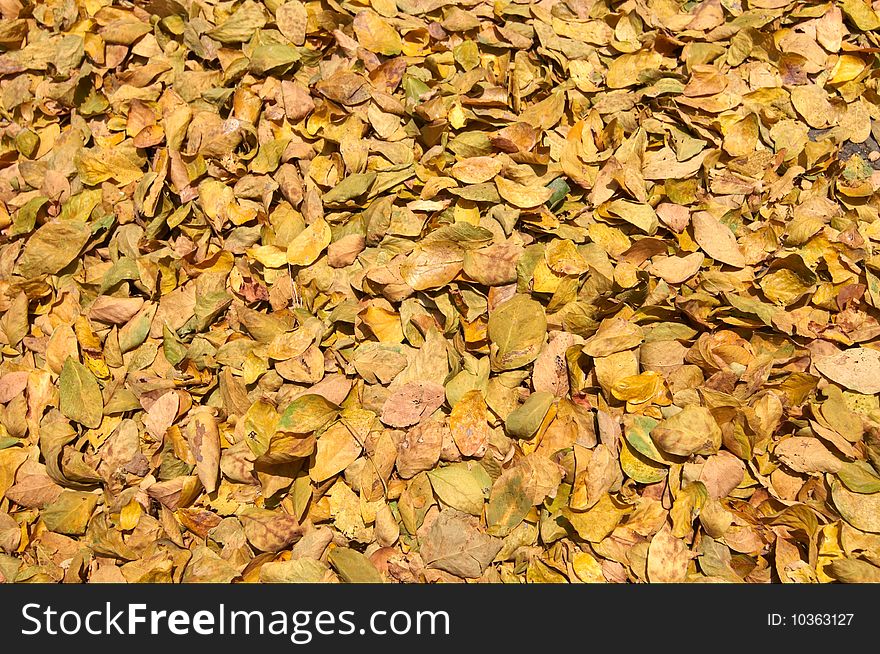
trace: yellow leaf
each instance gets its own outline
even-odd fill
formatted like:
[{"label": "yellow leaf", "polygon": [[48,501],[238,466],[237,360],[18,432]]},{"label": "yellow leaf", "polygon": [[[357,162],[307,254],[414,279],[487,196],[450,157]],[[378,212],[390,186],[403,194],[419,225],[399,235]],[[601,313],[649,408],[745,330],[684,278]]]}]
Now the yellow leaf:
[{"label": "yellow leaf", "polygon": [[355,17],[353,24],[355,34],[361,46],[372,52],[389,56],[400,54],[402,49],[402,42],[399,34],[389,23],[373,11],[366,10],[358,13]]},{"label": "yellow leaf", "polygon": [[141,505],[136,500],[132,499],[123,507],[120,513],[120,528],[124,531],[129,531],[135,528],[137,525],[143,512]]},{"label": "yellow leaf", "polygon": [[360,456],[362,449],[360,445],[346,426],[341,423],[335,423],[322,434],[317,441],[314,465],[309,470],[309,475],[313,481],[320,483],[342,471],[352,463]]},{"label": "yellow leaf", "polygon": [[541,186],[528,186],[512,181],[500,176],[496,176],[494,180],[501,197],[515,206],[524,209],[537,207],[549,200],[553,193],[552,189]]},{"label": "yellow leaf", "polygon": [[480,221],[480,212],[478,203],[466,200],[458,200],[454,206],[453,211],[453,217],[456,224],[461,222],[479,226]]},{"label": "yellow leaf", "polygon": [[831,77],[828,81],[833,84],[839,84],[853,80],[860,75],[865,68],[865,62],[859,57],[853,55],[845,54],[840,56],[831,71]]},{"label": "yellow leaf", "polygon": [[464,159],[454,164],[451,170],[452,175],[458,180],[466,184],[477,184],[489,181],[495,177],[502,169],[502,164],[499,159],[487,156],[479,156]]},{"label": "yellow leaf", "polygon": [[308,226],[290,242],[287,251],[287,262],[292,265],[305,266],[312,264],[318,259],[326,247],[330,244],[332,236],[330,227],[323,218],[318,218],[312,224]]},{"label": "yellow leaf", "polygon": [[586,552],[577,552],[571,558],[572,567],[577,578],[586,583],[607,583],[602,571],[602,566],[592,555]]},{"label": "yellow leaf", "polygon": [[379,305],[375,303],[372,303],[357,315],[374,335],[383,343],[402,343],[404,336],[399,314],[392,310]]},{"label": "yellow leaf", "polygon": [[588,271],[589,267],[586,261],[581,255],[572,241],[555,239],[549,243],[545,250],[545,257],[548,267],[558,273],[569,275],[579,275]]},{"label": "yellow leaf", "polygon": [[657,52],[641,51],[633,54],[624,54],[613,59],[607,71],[605,80],[608,87],[614,89],[623,88],[639,84],[639,73],[659,68],[663,60],[663,56]]}]

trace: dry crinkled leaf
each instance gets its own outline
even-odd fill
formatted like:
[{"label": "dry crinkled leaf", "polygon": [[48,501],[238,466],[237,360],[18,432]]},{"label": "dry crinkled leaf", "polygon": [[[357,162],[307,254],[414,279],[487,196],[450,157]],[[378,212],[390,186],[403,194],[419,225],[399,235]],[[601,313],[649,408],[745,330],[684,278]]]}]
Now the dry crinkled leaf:
[{"label": "dry crinkled leaf", "polygon": [[673,583],[685,581],[691,556],[685,543],[672,535],[669,525],[665,525],[653,536],[648,550],[647,563],[647,572],[649,580],[656,583]]},{"label": "dry crinkled leaf", "polygon": [[[264,74],[270,71],[277,70],[283,70],[290,67],[290,65],[300,60],[301,55],[299,49],[283,44],[269,44],[267,45],[261,45],[255,48],[251,56],[250,61],[249,70],[255,73]],[[258,168],[255,163],[254,168]],[[260,166],[263,165],[261,161]]]},{"label": "dry crinkled leaf", "polygon": [[290,403],[280,416],[277,425],[278,429],[298,433],[310,433],[318,430],[334,419],[338,412],[338,407],[322,395],[314,394],[304,394]]},{"label": "dry crinkled leaf", "polygon": [[208,32],[209,37],[222,43],[240,43],[248,40],[260,28],[266,24],[266,16],[263,9],[258,3],[247,0],[223,22]]},{"label": "dry crinkled leaf", "polygon": [[477,390],[471,390],[464,394],[452,409],[449,418],[449,428],[456,446],[462,455],[470,457],[484,454],[489,443],[490,431],[488,423],[488,415],[486,403],[481,392]]},{"label": "dry crinkled leaf", "polygon": [[[26,468],[22,466],[21,471],[16,476],[15,483],[5,490],[5,496],[18,505],[28,508],[41,508],[56,500],[64,490],[41,469],[42,467],[37,464],[34,471],[25,472]],[[12,449],[5,452],[15,454],[16,450]]]},{"label": "dry crinkled leaf", "polygon": [[845,463],[827,449],[817,438],[803,437],[793,437],[781,441],[774,449],[774,455],[794,471],[813,474],[826,472],[831,473],[839,472]]},{"label": "dry crinkled leaf", "polygon": [[196,469],[198,477],[207,492],[212,494],[217,488],[221,450],[219,430],[214,416],[207,410],[201,410],[193,414],[189,422],[187,436],[190,449],[196,462]]},{"label": "dry crinkled leaf", "polygon": [[601,325],[594,335],[588,339],[583,348],[583,353],[593,357],[604,357],[636,347],[643,341],[644,336],[638,325],[622,319],[615,319]]},{"label": "dry crinkled leaf", "polygon": [[708,458],[703,465],[699,475],[699,480],[705,485],[710,497],[714,499],[720,499],[726,497],[730,492],[741,484],[744,478],[745,468],[743,462],[729,452],[723,450],[717,454]]},{"label": "dry crinkled leaf", "polygon": [[489,286],[500,286],[511,283],[516,280],[516,265],[523,251],[522,247],[512,243],[505,242],[494,244],[485,248],[474,250],[467,250],[464,255],[463,268],[464,273],[477,282]]},{"label": "dry crinkled leaf", "polygon": [[847,462],[840,465],[836,471],[838,477],[841,481],[848,489],[858,493],[871,494],[880,492],[880,475],[875,471],[871,465],[863,461],[858,461],[854,462]]},{"label": "dry crinkled leaf", "polygon": [[880,583],[880,567],[875,566],[866,561],[842,558],[831,562],[827,568],[832,578],[845,583]]},{"label": "dry crinkled leaf", "polygon": [[295,517],[275,511],[253,508],[239,516],[247,539],[256,549],[266,552],[276,552],[286,548],[302,536],[302,529]]},{"label": "dry crinkled leaf", "polygon": [[160,442],[177,417],[180,406],[180,397],[177,393],[170,391],[163,394],[151,404],[148,410],[144,425],[152,437]]},{"label": "dry crinkled leaf", "polygon": [[406,427],[416,424],[436,411],[443,403],[445,399],[445,393],[442,385],[432,382],[413,381],[398,387],[386,400],[383,407],[381,417],[382,422],[393,427]]},{"label": "dry crinkled leaf", "polygon": [[533,506],[533,502],[527,490],[527,481],[525,471],[519,466],[503,473],[493,484],[490,495],[486,518],[490,533],[499,536],[506,536],[523,521]]},{"label": "dry crinkled leaf", "polygon": [[350,106],[361,104],[370,98],[370,86],[367,80],[360,75],[350,72],[338,71],[331,76],[323,80],[316,85],[316,89],[329,100]]},{"label": "dry crinkled leaf", "polygon": [[280,31],[296,46],[302,46],[305,41],[307,30],[308,17],[307,10],[304,4],[298,0],[291,0],[278,7],[275,12],[275,20]]},{"label": "dry crinkled leaf", "polygon": [[23,448],[15,447],[8,447],[0,450],[0,490],[5,496],[14,486],[17,473],[28,458],[28,454]]},{"label": "dry crinkled leaf", "polygon": [[534,453],[520,461],[517,465],[503,473],[494,483],[491,488],[486,516],[489,532],[498,536],[506,536],[522,522],[535,505],[540,505],[547,497],[555,494],[564,473],[559,465]]},{"label": "dry crinkled leaf", "polygon": [[697,405],[688,405],[679,412],[664,420],[651,431],[651,437],[660,448],[670,454],[681,456],[689,456],[694,454],[709,455],[716,453],[721,446],[722,438],[722,431],[708,409]]},{"label": "dry crinkled leaf", "polygon": [[535,361],[532,376],[532,383],[536,391],[544,391],[560,397],[566,396],[570,390],[568,374],[567,350],[584,340],[576,335],[565,332],[552,332],[548,342]]},{"label": "dry crinkled leaf", "polygon": [[410,479],[420,472],[431,470],[439,460],[447,431],[443,424],[429,419],[424,421],[409,429],[399,445],[396,466],[399,476],[404,479]]},{"label": "dry crinkled leaf", "polygon": [[815,84],[805,84],[793,88],[791,94],[792,104],[808,125],[814,128],[825,128],[834,122],[834,109],[823,88]]},{"label": "dry crinkled leaf", "polygon": [[830,379],[851,390],[868,395],[880,394],[880,351],[869,348],[859,347],[845,350],[833,355],[820,358],[815,363],[816,369]]},{"label": "dry crinkled leaf", "polygon": [[466,578],[475,578],[480,576],[501,548],[501,541],[480,531],[461,514],[453,509],[446,509],[441,512],[421,539],[421,552],[426,565]]}]

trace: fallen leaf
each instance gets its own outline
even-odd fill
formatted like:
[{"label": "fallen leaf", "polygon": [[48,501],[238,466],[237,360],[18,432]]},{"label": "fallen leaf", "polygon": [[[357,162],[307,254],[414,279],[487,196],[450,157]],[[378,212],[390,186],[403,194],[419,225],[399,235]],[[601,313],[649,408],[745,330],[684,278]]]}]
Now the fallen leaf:
[{"label": "fallen leaf", "polygon": [[648,550],[647,565],[647,573],[650,581],[656,583],[680,583],[686,580],[690,557],[688,549],[684,542],[674,537],[669,526],[665,525],[653,536]]},{"label": "fallen leaf", "polygon": [[67,417],[87,427],[98,427],[101,423],[103,411],[103,400],[100,388],[96,379],[90,370],[71,357],[67,358],[60,374],[58,382],[59,386],[60,410]]},{"label": "fallen leaf", "polygon": [[740,269],[746,265],[746,261],[733,233],[729,228],[708,212],[702,211],[694,213],[691,219],[694,229],[694,239],[707,255],[718,261]]},{"label": "fallen leaf", "polygon": [[433,382],[417,382],[408,383],[401,386],[389,396],[384,405],[381,416],[382,422],[393,427],[407,427],[415,424],[429,416],[441,406],[445,399],[445,393],[442,386]]},{"label": "fallen leaf", "polygon": [[430,567],[439,569],[461,577],[475,578],[480,576],[501,548],[501,541],[481,532],[452,508],[442,511],[421,540],[421,552],[426,564]]},{"label": "fallen leaf", "polygon": [[880,393],[880,351],[868,348],[860,347],[845,350],[833,355],[821,358],[815,362],[817,370],[833,381],[851,390],[870,395]]}]

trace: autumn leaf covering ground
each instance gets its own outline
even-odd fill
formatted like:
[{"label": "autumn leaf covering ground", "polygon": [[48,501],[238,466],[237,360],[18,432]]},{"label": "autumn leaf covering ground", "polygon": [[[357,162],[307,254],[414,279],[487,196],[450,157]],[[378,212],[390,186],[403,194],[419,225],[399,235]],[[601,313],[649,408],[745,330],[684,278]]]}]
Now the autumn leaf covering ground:
[{"label": "autumn leaf covering ground", "polygon": [[775,0],[541,0],[214,1],[0,0],[0,579],[9,582],[383,581],[394,582],[818,582],[880,581],[880,204],[878,76],[879,3]]}]

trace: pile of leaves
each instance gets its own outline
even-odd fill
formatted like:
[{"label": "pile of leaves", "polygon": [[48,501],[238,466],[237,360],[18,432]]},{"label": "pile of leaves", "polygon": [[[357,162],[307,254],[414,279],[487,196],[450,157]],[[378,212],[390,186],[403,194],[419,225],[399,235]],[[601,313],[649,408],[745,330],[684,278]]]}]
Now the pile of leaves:
[{"label": "pile of leaves", "polygon": [[392,582],[816,582],[880,580],[880,154],[880,3],[777,0],[351,0],[0,0],[0,579],[9,582],[383,581]]}]

